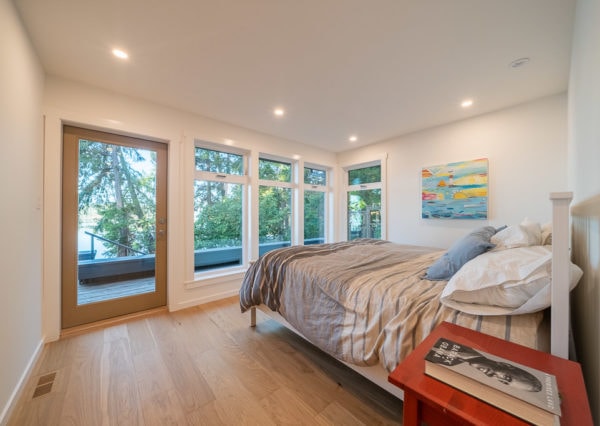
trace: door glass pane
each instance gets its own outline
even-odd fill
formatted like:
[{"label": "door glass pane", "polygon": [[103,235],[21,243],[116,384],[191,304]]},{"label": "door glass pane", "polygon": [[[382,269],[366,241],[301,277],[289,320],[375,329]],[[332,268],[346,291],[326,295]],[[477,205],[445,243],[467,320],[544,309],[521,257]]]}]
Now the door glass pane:
[{"label": "door glass pane", "polygon": [[242,265],[242,231],[243,227],[242,200],[243,185],[224,182],[204,181],[195,181],[194,204],[194,265],[195,271],[238,265]]},{"label": "door glass pane", "polygon": [[259,253],[262,254],[276,248],[283,247],[291,245],[291,205],[292,207],[291,189],[272,186],[259,186]]},{"label": "door glass pane", "polygon": [[78,208],[78,305],[119,298],[155,291],[156,213],[156,155],[155,151],[79,139]]},{"label": "door glass pane", "polygon": [[372,238],[381,239],[381,189],[373,189],[371,190],[348,191],[348,239],[351,240],[358,238]]}]

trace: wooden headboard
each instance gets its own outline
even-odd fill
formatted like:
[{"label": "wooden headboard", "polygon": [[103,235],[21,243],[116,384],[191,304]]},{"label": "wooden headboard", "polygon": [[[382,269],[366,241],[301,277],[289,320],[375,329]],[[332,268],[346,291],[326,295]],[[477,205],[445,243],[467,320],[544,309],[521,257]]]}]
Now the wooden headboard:
[{"label": "wooden headboard", "polygon": [[573,336],[575,343],[577,361],[581,363],[593,417],[596,425],[600,420],[600,255],[600,194],[574,205],[571,209],[572,221],[572,261],[580,267],[584,273],[577,287],[573,290],[571,300],[571,308],[573,327]]}]

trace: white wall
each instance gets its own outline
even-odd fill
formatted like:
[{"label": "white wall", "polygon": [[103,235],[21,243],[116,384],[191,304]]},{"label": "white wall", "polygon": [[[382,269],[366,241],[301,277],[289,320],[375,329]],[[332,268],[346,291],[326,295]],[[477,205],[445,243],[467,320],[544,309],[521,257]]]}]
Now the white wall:
[{"label": "white wall", "polygon": [[[587,200],[600,194],[600,0],[578,0],[577,5],[572,54],[569,91],[569,181],[574,190],[575,203]],[[600,239],[597,226],[590,231],[595,233],[596,238],[586,241],[588,254],[587,261],[580,265],[584,270],[584,275],[573,295],[573,309],[574,336],[585,379],[595,424],[600,423]]]},{"label": "white wall", "polygon": [[2,207],[0,211],[0,272],[0,424],[6,417],[9,409],[15,398],[15,394],[41,347],[42,239],[42,125],[41,103],[44,80],[43,71],[11,1],[0,0],[0,97],[0,198]]},{"label": "white wall", "polygon": [[[338,160],[341,165],[361,161],[360,159],[387,153],[388,187],[388,239],[400,243],[446,247],[470,229],[487,224],[498,225],[519,223],[526,217],[545,223],[551,219],[551,204],[548,196],[551,191],[563,191],[567,189],[567,94],[559,94],[515,107],[415,133],[338,155]],[[447,220],[421,219],[421,167],[473,159],[489,158],[489,220]]]},{"label": "white wall", "polygon": [[60,327],[60,193],[61,153],[62,140],[61,127],[64,122],[164,141],[169,144],[168,225],[168,306],[172,310],[203,303],[238,293],[241,277],[239,273],[226,278],[215,278],[198,281],[194,279],[190,262],[186,261],[186,255],[190,253],[193,242],[192,236],[193,182],[193,144],[195,139],[218,143],[230,140],[237,146],[255,153],[262,152],[333,167],[335,166],[335,156],[315,148],[251,131],[231,125],[184,112],[53,77],[47,77],[43,111],[46,115],[45,158],[45,171],[44,178],[46,199],[44,217],[44,254],[46,267],[44,271],[44,333],[48,341],[58,338]]},{"label": "white wall", "polygon": [[570,144],[569,158],[570,162],[569,181],[575,190],[574,197],[575,202],[584,200],[600,192],[600,53],[600,2],[596,0],[579,0],[577,6],[575,28],[573,38],[572,60],[569,89],[569,136]]}]

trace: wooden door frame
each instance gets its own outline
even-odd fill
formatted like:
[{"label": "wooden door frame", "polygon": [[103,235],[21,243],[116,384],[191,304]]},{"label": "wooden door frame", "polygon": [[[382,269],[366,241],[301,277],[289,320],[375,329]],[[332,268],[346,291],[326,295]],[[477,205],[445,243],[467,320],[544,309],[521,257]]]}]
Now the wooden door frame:
[{"label": "wooden door frame", "polygon": [[[63,329],[167,305],[167,190],[168,144],[106,132],[64,125],[63,130],[62,198],[61,269],[62,273],[61,294],[61,328]],[[78,209],[78,143],[81,138],[109,144],[147,149],[155,151],[157,155],[156,240],[155,292],[102,302],[81,305],[77,305],[77,271],[78,255],[77,251]]]}]

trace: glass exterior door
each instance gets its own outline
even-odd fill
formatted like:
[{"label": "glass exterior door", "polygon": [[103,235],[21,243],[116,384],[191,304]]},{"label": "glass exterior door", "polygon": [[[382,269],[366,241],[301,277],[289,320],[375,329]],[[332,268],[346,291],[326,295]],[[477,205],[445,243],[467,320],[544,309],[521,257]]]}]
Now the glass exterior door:
[{"label": "glass exterior door", "polygon": [[64,126],[63,176],[62,307],[62,327],[66,328],[165,305],[166,301],[166,172],[167,144],[73,127]]}]

